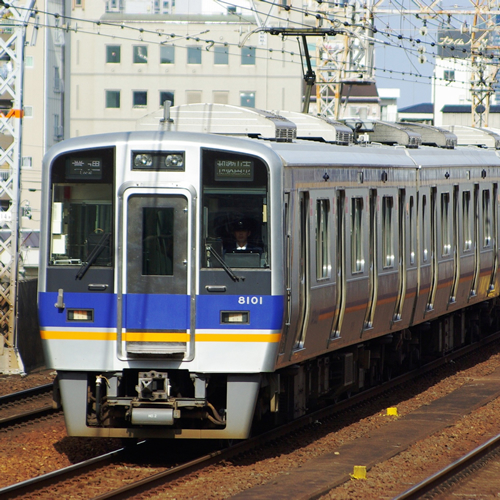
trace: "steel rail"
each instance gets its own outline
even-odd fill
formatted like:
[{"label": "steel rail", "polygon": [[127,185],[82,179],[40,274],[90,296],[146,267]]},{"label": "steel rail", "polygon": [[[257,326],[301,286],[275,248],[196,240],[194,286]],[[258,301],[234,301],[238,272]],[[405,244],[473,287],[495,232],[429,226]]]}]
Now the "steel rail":
[{"label": "steel rail", "polygon": [[383,384],[358,394],[348,399],[299,418],[284,425],[260,435],[241,442],[230,447],[204,456],[157,474],[95,497],[91,500],[119,500],[126,499],[163,485],[168,481],[174,480],[224,460],[228,460],[236,456],[263,445],[296,431],[303,429],[319,420],[327,418],[347,410],[368,400],[376,397],[396,387],[461,357],[500,339],[500,331],[469,346],[464,347],[408,373],[399,376]]},{"label": "steel rail", "polygon": [[451,479],[478,462],[491,452],[496,451],[500,448],[500,434],[489,440],[451,464],[394,498],[393,500],[417,500],[427,493],[430,492]]},{"label": "steel rail", "polygon": [[8,394],[0,397],[0,406],[24,399],[26,399],[29,397],[47,393],[53,389],[53,383],[49,383],[24,390]]},{"label": "steel rail", "polygon": [[[79,474],[86,472],[113,460],[128,450],[128,448],[121,448],[79,463],[26,480],[0,489],[0,498],[5,500],[34,492],[52,485],[60,481],[69,479]],[[144,443],[144,441],[136,444],[138,446]]]},{"label": "steel rail", "polygon": [[[453,360],[466,355],[481,347],[500,339],[500,331],[474,344],[460,349],[411,372],[394,378],[380,385],[353,396],[348,399],[299,418],[285,425],[221,450],[213,452],[180,465],[96,497],[92,500],[114,500],[127,498],[163,485],[168,481],[174,480],[208,466],[244,453],[296,431],[302,430],[319,420],[331,417],[378,396],[396,387],[437,368]],[[0,498],[4,499],[14,498],[49,486],[57,482],[71,478],[116,459],[123,453],[130,451],[129,447],[117,450],[59,470],[55,471],[0,489]],[[145,444],[145,440],[136,445]]]}]

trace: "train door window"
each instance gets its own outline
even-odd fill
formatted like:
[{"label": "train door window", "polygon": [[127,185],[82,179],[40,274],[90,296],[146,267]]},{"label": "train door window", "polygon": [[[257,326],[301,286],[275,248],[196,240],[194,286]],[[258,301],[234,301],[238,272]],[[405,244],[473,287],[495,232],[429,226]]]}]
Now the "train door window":
[{"label": "train door window", "polygon": [[91,264],[99,266],[111,266],[112,262],[111,242],[113,213],[113,190],[114,150],[95,150],[78,152],[58,157],[53,164],[51,173],[52,191],[50,242],[50,265],[80,265],[85,262],[93,255]]},{"label": "train door window", "polygon": [[463,235],[463,251],[467,252],[472,250],[472,219],[470,215],[471,197],[470,191],[464,191],[462,194],[462,220],[463,225],[462,229]]},{"label": "train door window", "polygon": [[362,223],[363,205],[363,198],[357,197],[353,197],[351,203],[351,267],[352,273],[360,273],[364,271],[363,238],[363,227]]},{"label": "train door window", "polygon": [[329,200],[325,199],[321,199],[316,201],[316,257],[317,279],[321,279],[328,278],[330,274],[330,260],[329,242],[328,225],[329,221],[328,217],[329,211]]},{"label": "train door window", "polygon": [[257,157],[214,150],[204,150],[202,162],[202,205],[203,209],[202,238],[205,250],[202,254],[202,266],[207,268],[216,267],[227,267],[260,268],[269,267],[270,234],[268,220],[268,169],[265,163]]},{"label": "train door window", "polygon": [[393,267],[395,258],[394,253],[394,237],[393,218],[394,204],[393,197],[385,196],[382,199],[382,249],[383,267],[386,268]]},{"label": "train door window", "polygon": [[441,226],[442,256],[446,256],[450,255],[451,251],[451,240],[450,233],[451,231],[449,214],[450,210],[450,195],[447,191],[446,193],[441,193]]},{"label": "train door window", "polygon": [[421,224],[422,232],[422,240],[423,244],[422,253],[422,261],[427,263],[429,252],[429,229],[425,222],[427,217],[427,199],[426,195],[422,195],[422,220]]},{"label": "train door window", "polygon": [[173,240],[174,236],[173,232],[174,222],[174,208],[156,207],[143,207],[143,214],[142,256],[142,275],[173,275],[174,250]]},{"label": "train door window", "polygon": [[409,233],[410,255],[409,253],[410,259],[410,265],[415,265],[415,235],[414,226],[415,222],[414,217],[414,197],[410,195],[408,207],[409,217]]},{"label": "train door window", "polygon": [[482,197],[482,214],[483,218],[482,222],[483,230],[483,246],[488,248],[491,244],[491,230],[492,226],[491,222],[492,218],[491,215],[491,211],[490,192],[487,188],[487,190],[483,190]]}]

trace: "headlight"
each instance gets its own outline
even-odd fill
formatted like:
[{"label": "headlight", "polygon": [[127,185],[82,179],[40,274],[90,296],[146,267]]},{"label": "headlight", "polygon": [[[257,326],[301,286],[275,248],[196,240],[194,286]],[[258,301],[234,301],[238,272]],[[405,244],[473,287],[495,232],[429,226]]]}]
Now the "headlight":
[{"label": "headlight", "polygon": [[151,154],[136,154],[134,160],[134,166],[140,168],[152,167],[153,163],[153,158]]},{"label": "headlight", "polygon": [[165,166],[168,168],[179,168],[183,167],[184,161],[183,155],[179,154],[170,154],[166,156],[165,161]]}]

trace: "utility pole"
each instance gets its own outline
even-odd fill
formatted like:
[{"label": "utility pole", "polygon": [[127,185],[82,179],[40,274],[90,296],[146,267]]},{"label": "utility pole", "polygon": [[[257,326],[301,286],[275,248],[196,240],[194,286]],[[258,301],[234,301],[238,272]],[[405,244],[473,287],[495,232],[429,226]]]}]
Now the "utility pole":
[{"label": "utility pole", "polygon": [[496,51],[496,56],[499,56],[498,51],[500,47],[493,44],[492,36],[496,27],[495,18],[491,13],[496,6],[498,8],[497,1],[489,0],[474,0],[475,11],[474,20],[471,31],[471,93],[472,101],[471,105],[472,127],[487,127],[489,118],[490,98],[493,93],[493,89],[492,84],[497,81],[498,65],[493,65],[487,54],[491,54]]},{"label": "utility pole", "polygon": [[26,40],[26,29],[36,0],[19,1],[14,5],[0,1],[0,94],[2,98],[11,102],[11,108],[0,113],[0,198],[3,204],[0,213],[0,230],[3,235],[0,239],[0,373],[23,373],[24,369],[17,347],[17,297],[18,283],[20,216],[20,180],[23,106],[24,51]]},{"label": "utility pole", "polygon": [[326,36],[317,42],[316,67],[317,80],[316,91],[318,114],[338,118],[341,114],[341,100],[343,88],[358,84],[364,84],[375,83],[374,68],[373,17],[372,13],[373,7],[372,0],[363,1],[355,0],[355,2],[322,3],[319,10],[325,17],[334,20],[333,26],[338,29],[342,28],[341,33],[334,36]]},{"label": "utility pole", "polygon": [[472,103],[472,127],[487,126],[490,98],[493,92],[492,84],[497,81],[498,67],[492,64],[491,56],[496,50],[496,58],[500,53],[500,45],[493,43],[494,31],[497,27],[495,19],[500,13],[498,0],[469,0],[473,7],[469,9],[439,9],[440,0],[435,0],[427,6],[416,0],[416,8],[408,9],[383,8],[384,0],[350,1],[336,3],[323,2],[317,11],[331,21],[334,27],[345,26],[345,33],[325,37],[317,42],[316,66],[317,84],[317,102],[319,114],[339,118],[342,113],[341,97],[343,89],[350,85],[375,82],[374,67],[373,18],[375,14],[387,14],[396,16],[411,15],[418,16],[421,20],[431,19],[435,20],[442,16],[472,16],[473,20],[470,26],[470,49],[471,79],[470,88]]},{"label": "utility pole", "polygon": [[[429,5],[423,5],[420,1],[416,2],[416,8],[401,10],[381,8],[384,0],[379,0],[373,7],[373,12],[378,14],[409,15],[419,16],[422,20],[431,19],[436,20],[443,16],[455,16],[472,17],[472,22],[464,25],[461,31],[463,36],[470,31],[470,41],[466,41],[469,47],[468,56],[461,57],[462,61],[469,58],[471,71],[470,85],[471,99],[471,127],[488,127],[488,118],[490,103],[490,98],[493,93],[493,83],[497,82],[498,64],[493,64],[492,56],[499,57],[500,53],[500,45],[494,41],[495,30],[499,29],[494,19],[500,15],[499,0],[469,0],[473,8],[468,9],[439,9],[440,0],[435,0]],[[446,40],[445,44],[449,47],[454,45],[453,41]],[[464,42],[463,38],[459,41]]]}]

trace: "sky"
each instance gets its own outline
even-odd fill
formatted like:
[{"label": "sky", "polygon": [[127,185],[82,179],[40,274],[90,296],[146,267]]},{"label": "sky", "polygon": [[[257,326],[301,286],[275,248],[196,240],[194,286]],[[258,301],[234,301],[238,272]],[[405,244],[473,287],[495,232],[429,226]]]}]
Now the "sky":
[{"label": "sky", "polygon": [[[476,0],[446,0],[442,0],[434,6],[428,15],[418,14],[414,11],[421,5],[429,6],[433,3],[429,0],[422,0],[417,4],[416,0],[384,0],[376,2],[377,6],[374,10],[374,25],[377,30],[374,62],[377,88],[400,88],[399,108],[432,101],[432,76],[437,53],[437,45],[438,31],[445,29],[460,30],[468,30],[473,22],[473,15],[456,15],[457,11],[472,11]],[[182,3],[184,8],[199,9],[204,13],[224,12],[230,4],[241,6],[247,14],[250,0],[213,0],[177,0],[176,11]],[[302,8],[307,5],[307,1],[288,0],[293,7]],[[257,10],[268,8],[271,1],[260,2],[255,0]],[[438,15],[437,9],[453,11],[452,15]],[[311,11],[319,0],[309,0]],[[357,0],[361,3],[375,0]],[[350,4],[356,0],[348,0]]]}]

